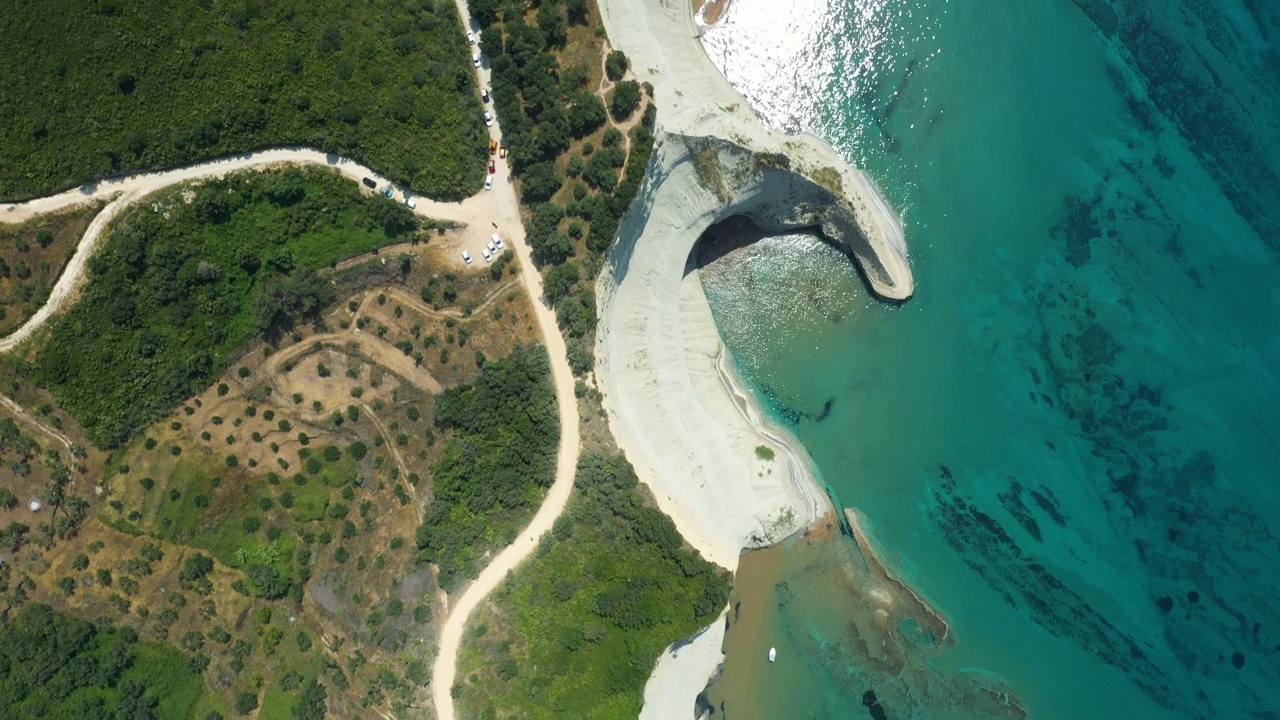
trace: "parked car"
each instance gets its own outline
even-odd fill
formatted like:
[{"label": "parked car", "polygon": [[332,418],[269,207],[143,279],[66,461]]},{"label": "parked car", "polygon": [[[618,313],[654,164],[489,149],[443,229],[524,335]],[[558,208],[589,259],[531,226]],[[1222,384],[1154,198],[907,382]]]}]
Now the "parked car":
[{"label": "parked car", "polygon": [[496,244],[493,239],[490,239],[485,249],[489,252],[492,253],[496,252]]},{"label": "parked car", "polygon": [[366,177],[362,179],[362,184],[367,187],[371,189],[376,189],[376,182],[370,178]]},{"label": "parked car", "polygon": [[461,254],[466,264],[471,264],[472,259],[469,253],[464,249]]},{"label": "parked car", "polygon": [[481,56],[479,52],[475,52],[473,55],[473,65],[477,68],[481,66]]},{"label": "parked car", "polygon": [[499,158],[506,158],[508,150],[506,146],[502,145],[499,149],[499,155],[498,153]]},{"label": "parked car", "polygon": [[502,239],[499,234],[495,233],[491,237],[491,243],[497,250],[501,250],[505,247]]},{"label": "parked car", "polygon": [[484,184],[484,189],[489,192],[492,188],[493,182],[493,175],[487,175]]},{"label": "parked car", "polygon": [[482,254],[486,262],[492,262],[493,256],[487,248],[482,248]]},{"label": "parked car", "polygon": [[388,198],[392,198],[394,195],[394,190],[392,186],[387,186],[383,194]]},{"label": "parked car", "polygon": [[484,118],[486,126],[492,127],[493,123],[493,116],[487,109],[484,113]]},{"label": "parked car", "polygon": [[406,196],[404,200],[406,206],[412,209],[416,208],[416,201],[412,198]]},{"label": "parked car", "polygon": [[487,88],[483,88],[482,91],[482,101],[487,104],[490,100],[489,92]]},{"label": "parked car", "polygon": [[474,32],[467,32],[467,39],[469,44],[474,45],[476,42],[476,38]]},{"label": "parked car", "polygon": [[497,140],[491,140],[489,151],[490,155],[496,155],[498,146]]},{"label": "parked car", "polygon": [[488,172],[491,174],[496,173],[496,165],[494,160],[490,159],[488,163]]}]

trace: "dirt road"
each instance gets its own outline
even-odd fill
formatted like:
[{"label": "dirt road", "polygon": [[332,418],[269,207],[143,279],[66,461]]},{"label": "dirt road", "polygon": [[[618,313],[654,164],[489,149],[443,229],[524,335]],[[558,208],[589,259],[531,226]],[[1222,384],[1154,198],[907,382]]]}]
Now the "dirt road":
[{"label": "dirt road", "polygon": [[[451,603],[450,611],[441,628],[438,656],[432,669],[432,693],[440,720],[455,720],[451,689],[456,673],[456,660],[466,622],[472,611],[535,549],[538,539],[550,530],[569,500],[580,444],[577,405],[573,392],[574,378],[567,361],[565,344],[553,311],[542,302],[542,283],[524,236],[517,198],[507,163],[497,159],[493,187],[459,203],[439,202],[416,196],[418,215],[465,224],[466,234],[459,245],[477,255],[492,231],[500,232],[520,262],[521,283],[529,294],[549,355],[561,429],[556,478],[529,526],[484,569]],[[135,175],[94,184],[46,198],[0,207],[0,223],[19,223],[43,214],[97,199],[115,197],[93,221],[43,307],[14,333],[0,340],[0,353],[17,347],[71,301],[84,280],[86,264],[102,238],[104,228],[120,211],[153,193],[177,183],[220,176],[234,171],[285,164],[326,165],[357,181],[368,176],[383,187],[388,181],[367,168],[347,159],[306,148],[283,148],[244,154],[178,169]],[[456,0],[466,27],[478,31],[463,0]],[[488,87],[488,64],[476,71],[482,87]],[[491,139],[500,140],[500,129],[496,122],[490,129]]]},{"label": "dirt road", "polygon": [[[457,673],[457,657],[468,617],[506,577],[507,573],[513,570],[533,552],[540,537],[549,531],[566,506],[572,487],[580,443],[577,404],[573,391],[574,379],[567,361],[565,345],[553,311],[543,303],[541,277],[533,263],[520,219],[518,202],[506,162],[500,160],[492,194],[498,200],[499,214],[498,224],[520,262],[521,280],[532,298],[534,311],[548,350],[556,394],[561,432],[556,477],[543,503],[531,522],[512,544],[502,550],[468,587],[453,601],[450,611],[441,628],[437,658],[432,669],[431,690],[438,720],[456,720],[451,690]],[[479,29],[470,16],[465,0],[455,0],[466,28],[478,34]],[[488,69],[486,62],[476,71],[482,87],[488,87]],[[492,139],[500,139],[500,130],[496,122],[490,130]]]}]

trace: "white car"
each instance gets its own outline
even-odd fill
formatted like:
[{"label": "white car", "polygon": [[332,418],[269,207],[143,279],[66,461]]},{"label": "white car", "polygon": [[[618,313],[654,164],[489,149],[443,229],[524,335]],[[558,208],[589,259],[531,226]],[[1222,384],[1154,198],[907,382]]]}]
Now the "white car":
[{"label": "white car", "polygon": [[482,248],[482,254],[487,263],[492,261],[492,255],[487,248]]},{"label": "white car", "polygon": [[472,259],[469,253],[464,249],[461,254],[466,264],[472,264]]},{"label": "white car", "polygon": [[474,45],[476,42],[476,38],[474,32],[467,32],[467,39],[469,44]]},{"label": "white car", "polygon": [[496,246],[495,242],[491,239],[487,245],[486,250],[491,253],[496,253]]},{"label": "white car", "polygon": [[416,200],[407,196],[404,201],[406,206],[412,209],[416,208]]},{"label": "white car", "polygon": [[485,125],[491,127],[493,124],[493,118],[490,112],[486,110],[484,114]]},{"label": "white car", "polygon": [[479,52],[475,52],[473,55],[473,65],[477,68],[481,66],[481,56]]},{"label": "white car", "polygon": [[487,191],[491,191],[493,184],[493,175],[492,174],[486,176],[484,184],[484,189]]},{"label": "white car", "polygon": [[504,246],[503,242],[499,234],[495,233],[491,237],[490,246],[498,250],[502,250]]}]

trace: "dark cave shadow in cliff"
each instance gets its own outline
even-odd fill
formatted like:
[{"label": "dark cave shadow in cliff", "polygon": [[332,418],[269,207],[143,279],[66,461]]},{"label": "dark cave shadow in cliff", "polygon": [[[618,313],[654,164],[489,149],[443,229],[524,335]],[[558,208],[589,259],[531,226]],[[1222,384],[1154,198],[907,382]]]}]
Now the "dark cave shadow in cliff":
[{"label": "dark cave shadow in cliff", "polygon": [[704,268],[734,251],[748,246],[766,238],[792,234],[812,235],[838,250],[845,256],[851,269],[856,272],[864,289],[870,297],[893,306],[904,302],[882,298],[874,290],[856,257],[826,236],[818,225],[800,227],[774,232],[766,231],[745,215],[733,215],[708,227],[698,239],[686,260],[684,271],[684,277],[697,270]]}]

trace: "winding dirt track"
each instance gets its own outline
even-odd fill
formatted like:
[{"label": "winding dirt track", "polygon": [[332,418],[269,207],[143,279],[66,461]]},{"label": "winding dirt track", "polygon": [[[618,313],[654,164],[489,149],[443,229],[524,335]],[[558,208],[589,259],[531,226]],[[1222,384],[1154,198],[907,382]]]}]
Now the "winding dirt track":
[{"label": "winding dirt track", "polygon": [[[441,628],[437,658],[432,669],[431,690],[438,720],[456,720],[451,691],[457,671],[457,657],[468,616],[536,547],[538,539],[549,531],[566,506],[572,488],[580,444],[577,402],[573,392],[574,379],[567,360],[566,348],[553,311],[542,302],[542,279],[533,262],[519,215],[519,206],[506,162],[497,159],[498,170],[491,195],[498,197],[503,216],[499,221],[520,263],[521,279],[533,302],[534,313],[543,334],[549,356],[557,403],[560,428],[560,441],[555,479],[544,501],[531,522],[512,544],[502,550],[467,588],[458,596]],[[464,0],[455,0],[465,28],[478,31]],[[488,87],[488,69],[487,63],[476,71],[481,87]],[[492,140],[500,139],[500,128],[496,122],[490,130]]]},{"label": "winding dirt track", "polygon": [[[132,175],[89,185],[57,195],[8,206],[0,211],[0,223],[22,223],[36,216],[94,200],[113,198],[92,222],[51,292],[49,299],[22,327],[0,341],[0,352],[7,352],[20,344],[72,299],[83,280],[85,266],[102,238],[104,229],[123,209],[160,190],[181,182],[219,177],[238,170],[255,169],[279,165],[320,165],[329,167],[356,181],[366,177],[374,180],[381,187],[391,183],[370,169],[348,159],[307,148],[281,148],[243,154],[177,169]],[[487,237],[483,230],[484,223],[502,215],[498,194],[482,192],[459,203],[439,202],[415,195],[418,215],[476,227],[480,237]],[[399,198],[404,196],[404,190],[397,188]]]},{"label": "winding dirt track", "polygon": [[[492,191],[483,191],[459,203],[438,202],[417,196],[416,214],[466,225],[467,242],[476,252],[495,228],[516,252],[520,268],[520,281],[532,299],[535,316],[547,347],[557,402],[560,430],[556,475],[543,503],[530,523],[512,544],[500,551],[474,581],[451,600],[449,613],[441,627],[438,654],[432,669],[431,691],[439,720],[455,720],[451,690],[456,674],[456,661],[468,615],[535,549],[539,538],[550,530],[569,500],[580,444],[577,404],[573,392],[574,379],[567,360],[565,344],[553,311],[542,302],[542,281],[525,238],[516,195],[507,164],[497,159]],[[74,299],[85,278],[85,269],[109,222],[122,210],[153,193],[178,183],[221,176],[233,171],[284,164],[328,166],[357,181],[367,176],[384,187],[388,180],[352,160],[306,148],[282,148],[239,155],[177,169],[129,176],[86,186],[65,193],[0,208],[0,223],[20,223],[39,215],[93,200],[113,198],[92,222],[43,307],[14,333],[0,340],[0,354],[15,349]],[[464,0],[455,0],[466,27],[475,29]],[[488,69],[483,67],[476,70],[481,86],[487,87]],[[492,140],[502,138],[496,122],[489,130]]]}]

